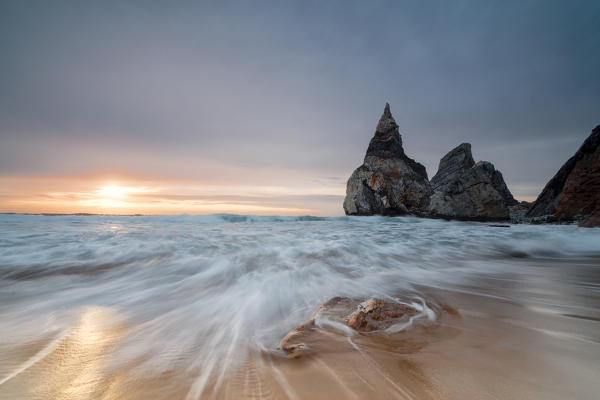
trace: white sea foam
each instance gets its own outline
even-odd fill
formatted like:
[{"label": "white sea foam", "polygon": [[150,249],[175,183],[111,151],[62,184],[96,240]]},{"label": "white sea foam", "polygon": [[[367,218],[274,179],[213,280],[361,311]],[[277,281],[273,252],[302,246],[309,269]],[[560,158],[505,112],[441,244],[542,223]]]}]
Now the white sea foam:
[{"label": "white sea foam", "polygon": [[[359,298],[396,296],[407,292],[415,299],[410,305],[420,312],[403,325],[389,327],[390,333],[405,330],[417,319],[433,321],[436,316],[423,298],[418,298],[421,285],[445,288],[464,283],[460,290],[470,290],[468,283],[480,274],[514,273],[533,282],[545,273],[537,269],[523,269],[523,260],[532,259],[597,257],[600,253],[600,230],[579,228],[575,226],[539,226],[515,225],[508,228],[491,227],[484,223],[452,222],[411,218],[364,217],[266,217],[220,214],[201,216],[140,216],[136,217],[0,215],[0,345],[21,344],[66,331],[72,327],[83,309],[92,306],[108,307],[125,320],[128,328],[112,359],[115,365],[141,359],[140,372],[165,370],[182,365],[200,377],[189,393],[190,399],[200,396],[210,375],[217,378],[243,360],[251,349],[273,348],[285,333],[308,318],[319,304],[335,296]],[[323,319],[317,323],[331,325],[331,321]],[[348,328],[335,325],[350,335]]]}]

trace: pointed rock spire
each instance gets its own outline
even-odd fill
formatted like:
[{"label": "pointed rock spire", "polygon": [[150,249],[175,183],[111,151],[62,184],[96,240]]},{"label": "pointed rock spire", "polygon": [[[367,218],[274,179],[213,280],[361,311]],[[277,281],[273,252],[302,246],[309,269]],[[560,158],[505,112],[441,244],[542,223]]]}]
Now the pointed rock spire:
[{"label": "pointed rock spire", "polygon": [[388,102],[386,102],[384,109],[384,114],[382,115],[390,117],[393,115],[391,115],[390,106]]},{"label": "pointed rock spire", "polygon": [[383,113],[377,125],[375,134],[371,141],[367,150],[366,157],[372,156],[389,159],[390,158],[400,158],[404,156],[404,152],[402,146],[402,140],[396,123],[391,113],[389,104],[386,103]]},{"label": "pointed rock spire", "polygon": [[362,165],[354,171],[347,184],[346,197],[344,203],[344,209],[347,215],[401,215],[410,212],[419,212],[426,209],[431,191],[426,171],[424,166],[406,156],[402,146],[402,140],[396,123],[391,113],[390,106],[386,103],[383,114],[380,119],[373,137],[370,142]]},{"label": "pointed rock spire", "polygon": [[386,102],[385,108],[383,113],[379,121],[376,129],[376,133],[388,133],[393,132],[398,130],[398,126],[392,115],[389,103]]}]

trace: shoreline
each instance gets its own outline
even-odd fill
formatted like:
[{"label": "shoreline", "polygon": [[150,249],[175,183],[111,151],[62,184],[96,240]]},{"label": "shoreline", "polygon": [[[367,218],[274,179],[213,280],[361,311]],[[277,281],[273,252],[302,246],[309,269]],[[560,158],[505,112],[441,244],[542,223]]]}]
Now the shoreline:
[{"label": "shoreline", "polygon": [[[98,399],[115,400],[127,392],[129,399],[153,398],[158,399],[232,399],[245,398],[268,399],[368,399],[372,398],[423,399],[462,399],[476,393],[481,397],[535,399],[587,399],[595,393],[597,381],[594,369],[599,338],[588,341],[580,332],[596,337],[594,327],[599,320],[557,314],[505,298],[440,288],[422,287],[429,296],[457,308],[455,317],[438,321],[435,326],[418,326],[400,334],[396,339],[356,333],[351,339],[338,332],[326,329],[313,338],[311,352],[292,360],[279,354],[274,347],[267,349],[240,348],[235,351],[245,355],[242,362],[219,375],[197,375],[187,376],[182,368],[167,368],[159,374],[141,375],[135,372],[144,360],[115,369],[110,367],[110,355],[132,327],[107,308],[88,309],[68,334],[57,342],[50,341],[19,352],[34,354],[35,361],[25,363],[24,369],[3,384],[2,399],[14,398],[29,391],[31,382],[38,382],[34,389],[45,398],[62,399],[66,393],[91,396]],[[555,350],[567,346],[577,353],[577,366],[560,356]],[[101,376],[87,383],[86,375],[93,371]],[[84,337],[90,328],[97,330],[95,338]],[[576,336],[567,334],[576,326],[581,328]],[[7,354],[17,355],[14,349]]]},{"label": "shoreline", "polygon": [[[307,399],[439,399],[489,398],[550,399],[567,398],[587,400],[600,390],[594,372],[600,352],[599,245],[597,232],[570,226],[491,228],[481,223],[440,222],[413,218],[190,218],[54,217],[2,217],[0,264],[0,400],[20,398],[69,400],[74,398],[123,399]],[[371,329],[355,313],[368,312],[370,298],[411,303],[409,311],[390,309],[392,325]],[[314,310],[336,296],[350,300],[329,312],[318,322]],[[281,340],[303,323],[310,328],[286,341]],[[260,223],[226,223],[252,220]]]},{"label": "shoreline", "polygon": [[531,217],[519,219],[495,219],[473,218],[451,218],[440,216],[424,216],[416,214],[388,215],[373,214],[371,215],[341,215],[337,216],[299,215],[284,215],[250,214],[219,213],[197,214],[116,214],[84,213],[31,213],[9,212],[0,212],[0,215],[46,216],[51,217],[71,216],[92,217],[96,216],[105,217],[182,217],[187,216],[191,217],[208,216],[258,217],[261,218],[304,218],[327,219],[334,219],[347,217],[360,218],[364,217],[411,218],[425,219],[462,222],[473,222],[499,224],[498,223],[514,225],[573,225],[580,224],[583,218],[577,219],[559,219],[551,215],[540,217]]}]

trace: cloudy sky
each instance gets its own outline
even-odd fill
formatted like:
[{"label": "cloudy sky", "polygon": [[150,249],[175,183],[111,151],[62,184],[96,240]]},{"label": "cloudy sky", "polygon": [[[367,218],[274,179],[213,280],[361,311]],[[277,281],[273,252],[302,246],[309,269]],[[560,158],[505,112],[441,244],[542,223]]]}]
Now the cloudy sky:
[{"label": "cloudy sky", "polygon": [[435,174],[440,157],[462,141],[472,143],[475,160],[489,160],[501,171],[516,198],[532,199],[600,121],[600,1],[584,1],[268,1],[13,1],[3,0],[0,9],[0,211],[43,212],[172,213],[236,212],[240,213],[341,215],[346,179],[361,162],[386,100],[399,125],[407,154],[426,166],[430,177]]}]

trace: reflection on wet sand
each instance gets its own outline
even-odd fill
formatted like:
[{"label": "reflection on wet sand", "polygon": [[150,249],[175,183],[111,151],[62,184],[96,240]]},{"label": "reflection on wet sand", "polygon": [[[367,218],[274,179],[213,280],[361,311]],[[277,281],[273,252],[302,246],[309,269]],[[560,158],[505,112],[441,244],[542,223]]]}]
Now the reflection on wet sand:
[{"label": "reflection on wet sand", "polygon": [[[52,227],[38,217],[5,216],[0,231],[0,399],[76,400],[266,399],[595,399],[600,391],[600,267],[598,234],[572,226],[516,226],[501,230],[481,224],[395,218],[328,219],[312,221],[205,222],[187,217],[96,218],[54,217]],[[32,241],[31,232],[41,232]]]},{"label": "reflection on wet sand", "polygon": [[123,325],[115,314],[108,309],[99,307],[92,307],[83,311],[78,322],[70,329],[45,342],[22,346],[9,365],[17,366],[13,373],[2,379],[2,398],[78,399],[83,398],[99,398],[106,389],[105,368],[110,354],[123,330]]},{"label": "reflection on wet sand", "polygon": [[[170,370],[154,374],[139,368],[143,359],[123,365],[112,363],[111,358],[121,339],[127,335],[126,322],[109,309],[97,307],[85,309],[72,329],[42,343],[29,344],[9,354],[14,372],[2,379],[0,395],[2,399],[184,399],[282,399],[469,399],[477,392],[477,398],[561,399],[568,398],[591,399],[589,391],[598,381],[597,361],[598,341],[562,335],[560,329],[573,330],[572,324],[579,324],[578,331],[591,334],[596,321],[568,318],[562,315],[534,310],[506,300],[454,291],[428,290],[459,308],[458,313],[448,307],[438,309],[440,318],[434,323],[417,324],[406,331],[392,334],[381,332],[356,332],[352,334],[325,326],[313,329],[299,338],[310,350],[292,359],[275,347],[258,350],[249,345],[235,350],[244,362],[222,374],[210,374],[210,364],[194,371],[182,364]],[[9,365],[4,352],[3,365]]]}]

